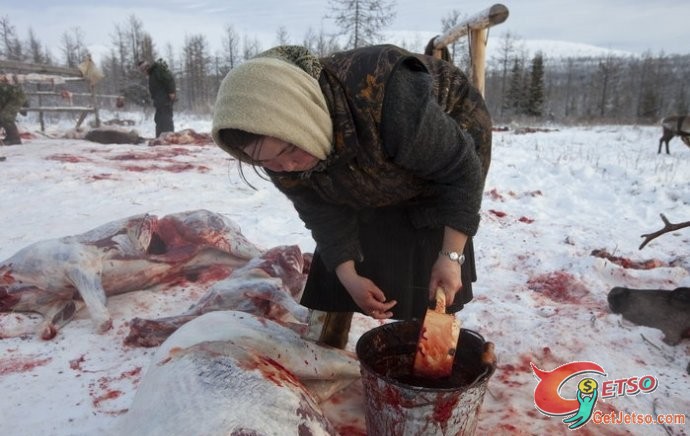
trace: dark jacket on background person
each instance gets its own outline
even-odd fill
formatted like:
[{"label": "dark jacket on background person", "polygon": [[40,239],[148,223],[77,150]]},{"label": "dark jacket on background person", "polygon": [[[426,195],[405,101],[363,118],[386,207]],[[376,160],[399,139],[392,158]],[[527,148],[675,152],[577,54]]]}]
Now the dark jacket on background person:
[{"label": "dark jacket on background person", "polygon": [[23,91],[19,85],[0,83],[0,127],[5,130],[5,137],[1,142],[6,145],[12,145],[21,144],[21,138],[16,123],[16,118],[22,107],[26,105],[27,100]]},{"label": "dark jacket on background person", "polygon": [[154,118],[156,125],[156,138],[163,132],[174,132],[173,113],[173,106],[174,100],[170,96],[176,94],[176,87],[174,77],[164,60],[160,59],[150,65],[147,71],[148,77],[148,85],[151,98],[156,111]]}]

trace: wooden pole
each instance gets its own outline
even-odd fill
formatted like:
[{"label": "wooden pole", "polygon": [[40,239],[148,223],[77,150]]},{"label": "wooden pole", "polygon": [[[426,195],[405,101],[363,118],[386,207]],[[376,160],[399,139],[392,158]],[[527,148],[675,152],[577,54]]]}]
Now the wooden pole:
[{"label": "wooden pole", "polygon": [[470,31],[470,47],[472,62],[472,82],[482,95],[483,97],[485,94],[485,72],[486,50],[486,40],[488,33],[487,27],[482,29],[474,29]]},{"label": "wooden pole", "polygon": [[472,66],[472,75],[471,79],[474,86],[484,95],[485,87],[485,76],[486,46],[488,31],[489,27],[502,23],[508,18],[509,12],[506,6],[499,4],[494,5],[468,18],[447,31],[443,34],[436,37],[433,42],[433,54],[441,53],[442,49],[462,37],[469,34],[470,44],[470,50]]},{"label": "wooden pole", "polygon": [[508,18],[509,12],[506,6],[499,4],[494,5],[468,18],[447,31],[443,34],[436,37],[434,41],[434,48],[439,49],[443,48],[464,36],[471,30],[479,30],[488,28],[503,22]]}]

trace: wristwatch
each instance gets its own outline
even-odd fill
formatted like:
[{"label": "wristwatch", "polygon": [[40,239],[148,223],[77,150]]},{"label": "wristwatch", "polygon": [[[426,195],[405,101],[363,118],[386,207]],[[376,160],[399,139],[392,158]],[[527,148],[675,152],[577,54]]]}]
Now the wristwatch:
[{"label": "wristwatch", "polygon": [[440,251],[439,254],[440,255],[446,256],[452,260],[452,261],[456,262],[461,265],[465,262],[465,258],[464,254],[460,252],[450,251]]}]

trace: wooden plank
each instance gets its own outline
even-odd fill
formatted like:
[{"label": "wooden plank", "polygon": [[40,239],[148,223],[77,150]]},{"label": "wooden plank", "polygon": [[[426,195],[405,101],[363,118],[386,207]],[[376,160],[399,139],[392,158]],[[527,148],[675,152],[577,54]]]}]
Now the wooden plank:
[{"label": "wooden plank", "polygon": [[[53,96],[61,96],[61,93],[56,91],[23,91],[27,95]],[[71,92],[71,95],[74,96],[93,97],[91,93],[76,92]],[[98,94],[95,96],[98,98],[111,98],[115,99],[121,96],[116,95],[112,95]]]},{"label": "wooden plank", "polygon": [[81,78],[82,75],[78,68],[71,68],[39,64],[35,64],[23,62],[6,60],[0,60],[0,69],[18,70],[19,71],[49,74],[78,77]]},{"label": "wooden plank", "polygon": [[79,106],[73,106],[59,107],[55,106],[53,107],[32,107],[22,108],[23,111],[36,112],[94,112],[97,110],[93,107]]}]

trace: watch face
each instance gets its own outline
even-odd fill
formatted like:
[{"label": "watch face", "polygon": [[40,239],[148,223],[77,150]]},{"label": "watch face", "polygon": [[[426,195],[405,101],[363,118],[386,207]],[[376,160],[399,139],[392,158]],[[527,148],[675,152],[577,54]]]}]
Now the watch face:
[{"label": "watch face", "polygon": [[457,252],[450,252],[449,255],[450,259],[454,261],[457,261],[459,258],[459,256]]}]

